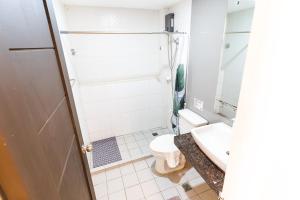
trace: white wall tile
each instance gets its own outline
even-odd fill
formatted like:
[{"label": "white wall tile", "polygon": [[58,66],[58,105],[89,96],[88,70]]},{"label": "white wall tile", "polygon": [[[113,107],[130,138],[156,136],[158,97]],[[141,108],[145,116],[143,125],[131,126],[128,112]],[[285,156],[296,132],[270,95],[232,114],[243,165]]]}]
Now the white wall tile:
[{"label": "white wall tile", "polygon": [[[80,95],[83,105],[82,117],[86,122],[91,142],[106,137],[116,136],[157,127],[166,127],[169,122],[169,118],[168,114],[172,100],[170,96],[170,85],[166,83],[165,77],[169,70],[166,64],[167,57],[165,45],[167,38],[164,36],[152,35],[68,35],[69,44],[67,48],[73,48],[77,51],[75,56],[70,56],[71,61],[78,77],[80,84]],[[67,27],[71,30],[129,31],[136,32],[141,32],[146,31],[150,32],[162,30],[163,19],[160,11],[148,10],[92,7],[76,6],[65,6],[66,19],[65,22]],[[177,24],[180,29],[186,21],[184,13],[187,9],[188,4],[176,5],[173,9],[180,17]],[[162,43],[164,49],[160,50]]]}]

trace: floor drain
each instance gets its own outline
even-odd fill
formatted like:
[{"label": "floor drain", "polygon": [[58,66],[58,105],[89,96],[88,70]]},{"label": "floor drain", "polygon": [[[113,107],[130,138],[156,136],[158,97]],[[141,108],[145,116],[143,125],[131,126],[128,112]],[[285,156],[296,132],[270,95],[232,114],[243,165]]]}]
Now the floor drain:
[{"label": "floor drain", "polygon": [[189,183],[185,183],[183,184],[182,185],[182,186],[185,192],[192,190],[192,188]]},{"label": "floor drain", "polygon": [[157,136],[159,134],[155,132],[151,134],[154,136]]}]

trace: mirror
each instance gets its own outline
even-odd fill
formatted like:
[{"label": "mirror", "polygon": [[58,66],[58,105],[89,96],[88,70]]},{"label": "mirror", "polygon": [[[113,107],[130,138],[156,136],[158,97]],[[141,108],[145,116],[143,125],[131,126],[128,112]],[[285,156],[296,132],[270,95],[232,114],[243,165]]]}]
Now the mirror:
[{"label": "mirror", "polygon": [[224,37],[223,48],[221,55],[221,61],[219,70],[217,90],[214,107],[214,111],[218,114],[229,119],[233,119],[235,118],[242,80],[245,62],[248,48],[248,43],[251,32],[251,26],[253,17],[254,7],[254,1],[247,1],[229,0],[228,10],[226,20]]}]

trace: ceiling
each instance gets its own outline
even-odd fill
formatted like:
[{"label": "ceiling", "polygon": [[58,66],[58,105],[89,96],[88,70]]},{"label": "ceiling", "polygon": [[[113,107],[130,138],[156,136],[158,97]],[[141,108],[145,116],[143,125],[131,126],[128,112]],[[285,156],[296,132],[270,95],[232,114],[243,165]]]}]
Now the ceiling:
[{"label": "ceiling", "polygon": [[91,6],[112,7],[128,8],[149,9],[153,9],[157,10],[160,9],[167,8],[177,3],[182,0],[61,0],[63,4],[70,5]]},{"label": "ceiling", "polygon": [[229,1],[228,4],[228,12],[235,12],[241,10],[252,8],[254,8],[255,4],[255,0],[227,0]]}]

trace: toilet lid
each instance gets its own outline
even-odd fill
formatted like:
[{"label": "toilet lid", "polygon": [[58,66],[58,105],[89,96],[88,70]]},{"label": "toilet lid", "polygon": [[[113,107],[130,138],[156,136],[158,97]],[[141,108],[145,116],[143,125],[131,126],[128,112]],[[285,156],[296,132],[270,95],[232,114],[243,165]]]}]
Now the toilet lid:
[{"label": "toilet lid", "polygon": [[150,143],[150,146],[151,150],[162,153],[167,153],[179,151],[177,147],[175,146],[174,141],[174,135],[170,134],[165,134],[167,135],[163,135],[156,138]]}]

